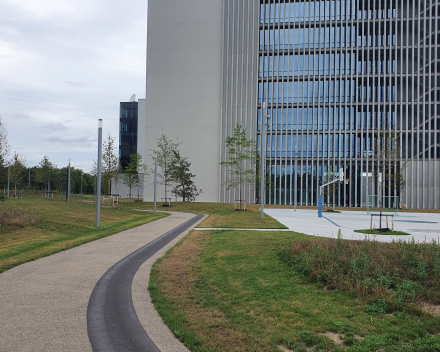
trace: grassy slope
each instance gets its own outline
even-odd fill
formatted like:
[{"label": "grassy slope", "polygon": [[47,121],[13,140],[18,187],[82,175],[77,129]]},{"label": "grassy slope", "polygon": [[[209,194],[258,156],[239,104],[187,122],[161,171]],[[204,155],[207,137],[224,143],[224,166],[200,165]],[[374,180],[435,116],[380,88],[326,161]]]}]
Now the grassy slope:
[{"label": "grassy slope", "polygon": [[[365,302],[343,292],[322,290],[318,285],[305,285],[300,277],[279,260],[277,254],[281,247],[289,242],[314,237],[290,232],[258,232],[222,231],[208,232],[194,231],[154,266],[150,283],[150,291],[156,307],[173,332],[193,351],[277,351],[280,344],[296,351],[318,350],[327,351],[347,350],[352,351],[440,351],[440,318],[428,315],[415,308],[389,315],[367,313]],[[336,343],[322,333],[336,339]]]},{"label": "grassy slope", "polygon": [[138,212],[127,209],[121,209],[101,208],[100,228],[95,228],[95,206],[90,204],[70,203],[59,201],[49,201],[38,198],[30,198],[21,200],[8,200],[0,205],[4,207],[18,206],[38,214],[38,224],[24,228],[18,227],[0,227],[0,273],[20,264],[86,243],[128,229],[159,219],[168,215],[161,213],[154,214],[147,212]]}]

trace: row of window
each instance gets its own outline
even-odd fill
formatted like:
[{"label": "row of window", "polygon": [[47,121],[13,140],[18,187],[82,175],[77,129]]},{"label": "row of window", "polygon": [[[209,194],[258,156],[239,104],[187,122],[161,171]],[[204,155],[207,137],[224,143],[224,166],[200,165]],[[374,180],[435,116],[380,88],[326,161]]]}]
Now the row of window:
[{"label": "row of window", "polygon": [[[267,113],[270,117],[268,130],[273,131],[322,130],[335,130],[364,129],[381,128],[382,124],[388,127],[394,128],[395,124],[395,111],[379,112],[356,111],[354,107],[312,107],[299,108],[271,108],[267,109]],[[261,109],[258,109],[258,115],[257,130],[260,131],[261,125]]]},{"label": "row of window", "polygon": [[[333,204],[339,204],[342,206],[360,206],[361,198],[360,181],[357,185],[358,187],[356,190],[354,180],[361,175],[361,171],[360,166],[337,165],[339,163],[329,165],[326,163],[307,162],[299,159],[297,165],[291,164],[271,165],[267,165],[267,169],[271,176],[273,187],[267,187],[265,200],[267,204],[288,204],[317,205],[318,190],[318,186],[323,184],[325,177],[328,172],[338,172],[339,167],[344,167],[346,177],[353,181],[347,186],[340,186],[333,196],[323,197],[324,203]],[[297,191],[293,190],[296,185]]]},{"label": "row of window", "polygon": [[357,101],[374,102],[395,102],[395,86],[386,85],[366,86],[357,86],[357,99],[355,93],[356,84],[354,80],[326,80],[306,81],[284,82],[259,82],[258,93],[258,103],[260,104],[264,101],[270,104],[305,103],[314,103],[353,102]]},{"label": "row of window", "polygon": [[[347,0],[334,0],[330,1],[316,1],[289,3],[260,4],[260,23],[279,23],[305,21],[320,21],[356,19],[355,1]],[[385,8],[387,9],[363,10],[357,12],[357,19],[373,19],[396,18],[396,9]]]},{"label": "row of window", "polygon": [[259,77],[295,76],[310,75],[332,75],[355,74],[356,60],[356,54],[351,54],[333,53],[335,54],[297,55],[263,56],[259,57]]},{"label": "row of window", "polygon": [[391,86],[387,85],[386,86],[380,85],[374,86],[358,86],[358,101],[371,102],[386,102],[395,101],[395,86]]},{"label": "row of window", "polygon": [[396,60],[391,60],[386,60],[364,61],[358,61],[357,65],[358,67],[357,74],[381,74],[396,73]]},{"label": "row of window", "polygon": [[270,104],[283,103],[302,103],[325,102],[351,102],[355,101],[355,80],[332,80],[320,81],[281,82],[259,82],[258,99],[258,104],[264,101]]},{"label": "row of window", "polygon": [[355,1],[345,0],[336,0],[331,1],[320,1],[302,2],[279,4],[281,3],[263,4],[260,5],[260,23],[278,23],[287,22],[310,21],[340,20],[351,19],[355,13]]},{"label": "row of window", "polygon": [[[372,151],[374,147],[374,135],[371,133],[366,134],[346,133],[304,133],[292,135],[270,134],[266,136],[266,140],[265,149],[267,158],[277,158],[322,157],[327,158],[350,157],[374,159]],[[427,158],[436,158],[440,157],[440,148],[434,146],[434,132],[430,136],[426,133],[424,142],[422,134],[414,134],[402,135],[401,144],[402,158],[419,156]],[[260,135],[257,135],[257,150],[260,151]],[[440,133],[437,133],[437,142],[440,138]],[[427,148],[425,143],[429,143],[431,147]]]},{"label": "row of window", "polygon": [[[373,140],[371,135],[368,139],[364,136],[357,135],[352,133],[320,133],[318,134],[279,135],[267,135],[266,144],[266,158],[285,157],[289,158],[302,157],[360,157],[363,150],[371,150]],[[260,134],[257,137],[257,150],[260,151]]]},{"label": "row of window", "polygon": [[260,30],[259,50],[282,50],[305,49],[359,47],[380,47],[396,45],[396,34],[386,34],[377,35],[367,34],[356,36],[356,26],[333,27],[294,28],[286,29],[270,29]]},{"label": "row of window", "polygon": [[316,75],[333,75],[356,74],[376,74],[395,73],[396,65],[395,60],[361,61],[357,61],[357,72],[356,69],[356,55],[347,53],[336,53],[332,54],[318,54],[278,55],[260,56],[259,61],[259,77],[301,76]]},{"label": "row of window", "polygon": [[260,30],[260,50],[280,50],[299,49],[322,48],[333,48],[354,47],[356,44],[356,30],[355,26],[346,26],[342,27],[331,27],[309,28],[272,29]]}]

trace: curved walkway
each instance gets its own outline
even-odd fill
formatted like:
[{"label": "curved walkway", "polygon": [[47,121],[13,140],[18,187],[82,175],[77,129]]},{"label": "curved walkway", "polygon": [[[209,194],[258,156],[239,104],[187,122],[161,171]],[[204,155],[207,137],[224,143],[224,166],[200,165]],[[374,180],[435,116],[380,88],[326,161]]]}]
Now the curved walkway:
[{"label": "curved walkway", "polygon": [[[171,216],[62,252],[19,266],[0,274],[0,352],[25,351],[92,351],[87,332],[87,308],[90,297],[97,283],[110,267],[131,253],[195,216],[194,214],[172,213]],[[150,269],[155,260],[184,236],[188,230],[160,250],[144,263],[135,275],[132,286],[133,305],[140,322],[161,352],[174,352],[187,351],[163,324],[152,306],[146,288]]]}]

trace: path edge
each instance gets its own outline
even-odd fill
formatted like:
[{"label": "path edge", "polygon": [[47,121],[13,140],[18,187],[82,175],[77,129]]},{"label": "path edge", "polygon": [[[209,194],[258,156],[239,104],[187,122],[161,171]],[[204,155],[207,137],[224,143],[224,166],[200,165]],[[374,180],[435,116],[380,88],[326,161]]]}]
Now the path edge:
[{"label": "path edge", "polygon": [[[134,276],[132,286],[132,298],[135,311],[142,326],[150,338],[161,352],[190,352],[174,335],[168,327],[164,323],[162,319],[154,307],[148,289],[148,285],[152,266],[157,260],[165,255],[167,251],[173,247],[187,235],[192,230],[209,216],[203,213],[204,217],[190,227],[158,251],[150,258],[142,264]],[[166,213],[172,213],[168,211]]]}]

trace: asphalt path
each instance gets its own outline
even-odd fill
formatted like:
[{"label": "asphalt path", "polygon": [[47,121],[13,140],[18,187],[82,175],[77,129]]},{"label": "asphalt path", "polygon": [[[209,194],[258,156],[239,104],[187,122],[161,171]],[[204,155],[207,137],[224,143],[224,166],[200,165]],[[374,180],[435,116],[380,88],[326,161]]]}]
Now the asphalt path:
[{"label": "asphalt path", "polygon": [[159,250],[187,229],[203,218],[202,214],[197,214],[196,216],[132,253],[111,267],[101,278],[95,287],[89,301],[87,313],[87,325],[89,338],[94,352],[136,352],[140,351],[153,352],[161,352],[147,334],[139,320],[133,305],[131,288],[134,276],[142,264],[150,258]]},{"label": "asphalt path", "polygon": [[[125,296],[129,307],[129,312],[123,314],[130,315],[135,321],[137,316],[142,325],[143,331],[137,325],[137,339],[143,341],[147,333],[161,352],[188,352],[163,323],[151,302],[147,288],[150,269],[154,262],[181,239],[189,230],[172,240],[173,235],[163,236],[196,216],[196,215],[170,211],[172,215],[141,226],[106,237],[53,255],[20,265],[0,274],[0,352],[91,352],[93,343],[98,347],[107,338],[99,333],[99,326],[92,327],[87,321],[88,310],[92,295],[100,299],[99,287],[106,286],[113,292],[112,279],[108,279],[106,273],[118,272],[119,267],[125,267],[130,273],[136,272],[131,286],[127,286],[133,297]],[[169,240],[171,241],[142,264],[143,260],[152,253],[152,247],[147,250],[143,247],[149,244],[158,248]],[[108,334],[108,316],[104,314],[100,321],[105,325],[103,331]],[[134,267],[124,262],[124,258],[135,258],[136,263]],[[95,329],[95,335],[89,341],[88,328]],[[141,265],[137,273],[135,266]],[[116,313],[118,321],[121,313]],[[115,347],[119,351],[126,350]],[[137,351],[147,350],[142,348]],[[100,302],[106,304],[105,300]]]}]

